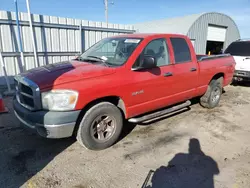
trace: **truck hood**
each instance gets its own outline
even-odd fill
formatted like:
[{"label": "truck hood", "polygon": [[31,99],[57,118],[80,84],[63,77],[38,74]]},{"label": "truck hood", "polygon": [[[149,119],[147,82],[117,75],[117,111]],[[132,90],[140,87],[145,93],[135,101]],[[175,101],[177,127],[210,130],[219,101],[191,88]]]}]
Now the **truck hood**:
[{"label": "truck hood", "polygon": [[41,89],[47,88],[50,87],[57,85],[75,81],[85,79],[102,76],[115,73],[115,69],[113,68],[98,64],[93,64],[85,62],[75,61],[64,61],[66,62],[62,62],[54,64],[47,65],[32,69],[21,74],[21,76],[25,77],[36,83],[39,87]]}]

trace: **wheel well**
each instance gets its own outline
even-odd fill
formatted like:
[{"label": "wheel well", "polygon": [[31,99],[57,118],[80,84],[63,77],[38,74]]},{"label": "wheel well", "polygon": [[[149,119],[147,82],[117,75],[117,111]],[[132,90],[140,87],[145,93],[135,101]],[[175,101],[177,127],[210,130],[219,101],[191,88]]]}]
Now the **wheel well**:
[{"label": "wheel well", "polygon": [[92,101],[85,106],[81,111],[78,117],[74,131],[75,136],[76,135],[80,122],[82,118],[87,111],[88,110],[93,106],[101,102],[109,102],[113,104],[119,108],[121,110],[123,117],[126,117],[126,110],[125,105],[123,101],[120,97],[116,96],[109,96],[105,97],[99,98],[93,101]]},{"label": "wheel well", "polygon": [[213,80],[215,80],[219,78],[223,77],[224,80],[224,73],[217,73],[217,74],[213,76],[210,82]]}]

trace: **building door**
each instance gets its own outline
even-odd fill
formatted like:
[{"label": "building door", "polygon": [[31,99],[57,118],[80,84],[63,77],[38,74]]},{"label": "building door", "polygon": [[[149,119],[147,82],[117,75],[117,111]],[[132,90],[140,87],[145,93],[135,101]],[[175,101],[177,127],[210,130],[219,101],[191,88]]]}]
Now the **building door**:
[{"label": "building door", "polygon": [[206,54],[213,55],[219,54],[222,53],[225,39],[226,39],[226,33],[227,29],[226,27],[211,25],[209,25],[208,28],[207,37]]}]

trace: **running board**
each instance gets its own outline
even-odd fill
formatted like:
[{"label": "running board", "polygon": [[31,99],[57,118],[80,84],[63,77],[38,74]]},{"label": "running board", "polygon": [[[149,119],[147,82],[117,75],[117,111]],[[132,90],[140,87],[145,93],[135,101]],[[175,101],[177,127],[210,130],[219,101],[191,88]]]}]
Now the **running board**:
[{"label": "running board", "polygon": [[134,123],[138,123],[142,122],[155,118],[168,114],[181,109],[187,107],[191,105],[191,100],[190,102],[189,100],[184,103],[174,106],[170,108],[169,108],[159,111],[153,113],[138,117],[136,117],[128,119],[129,122]]}]

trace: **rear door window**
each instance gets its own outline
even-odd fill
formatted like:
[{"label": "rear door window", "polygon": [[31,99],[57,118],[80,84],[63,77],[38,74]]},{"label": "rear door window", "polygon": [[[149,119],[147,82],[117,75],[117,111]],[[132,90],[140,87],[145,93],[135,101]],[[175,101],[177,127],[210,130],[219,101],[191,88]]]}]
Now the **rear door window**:
[{"label": "rear door window", "polygon": [[172,44],[174,52],[175,59],[175,63],[177,64],[181,63],[190,62],[191,60],[191,55],[189,47],[185,39],[183,38],[170,38],[170,40]]},{"label": "rear door window", "polygon": [[235,42],[231,43],[225,51],[225,53],[228,53],[234,56],[250,56],[250,42],[248,41],[242,41],[238,42]]}]

